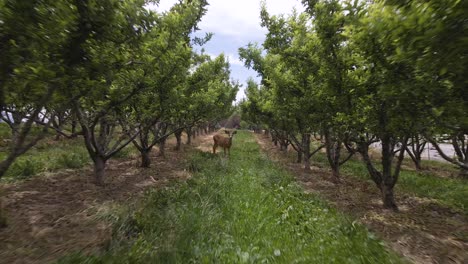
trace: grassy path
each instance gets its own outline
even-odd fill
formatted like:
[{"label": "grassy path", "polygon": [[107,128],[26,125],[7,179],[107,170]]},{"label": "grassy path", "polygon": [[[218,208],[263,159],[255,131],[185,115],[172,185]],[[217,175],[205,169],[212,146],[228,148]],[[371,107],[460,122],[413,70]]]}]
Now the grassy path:
[{"label": "grassy path", "polygon": [[193,178],[187,181],[162,190],[149,192],[140,208],[120,220],[110,251],[100,256],[88,257],[74,255],[62,260],[63,263],[167,263],[398,263],[402,262],[394,253],[388,252],[381,242],[359,225],[353,222],[329,207],[315,196],[306,193],[297,185],[289,174],[262,155],[252,135],[248,133],[240,133],[234,140],[234,145],[230,159],[226,159],[203,152],[195,152],[187,163],[187,167],[194,173]]}]

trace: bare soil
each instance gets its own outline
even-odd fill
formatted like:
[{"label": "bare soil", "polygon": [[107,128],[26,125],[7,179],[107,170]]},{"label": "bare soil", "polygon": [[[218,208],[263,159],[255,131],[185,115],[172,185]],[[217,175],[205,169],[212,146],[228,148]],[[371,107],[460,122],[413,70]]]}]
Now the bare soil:
[{"label": "bare soil", "polygon": [[336,185],[331,182],[331,170],[312,165],[311,172],[306,173],[300,164],[294,163],[294,159],[283,152],[273,145],[269,137],[264,135],[257,135],[257,140],[264,152],[272,159],[280,163],[286,168],[293,173],[299,183],[303,185],[306,191],[315,193],[327,200],[339,210],[351,215],[359,222],[367,226],[369,230],[375,233],[382,239],[395,251],[413,263],[468,263],[468,219],[464,214],[442,206],[433,200],[419,197],[399,192],[395,194],[400,209],[398,213],[383,209],[379,190],[372,184],[342,175],[342,184]]},{"label": "bare soil", "polygon": [[7,218],[8,226],[0,230],[0,263],[49,263],[67,254],[77,251],[92,253],[106,248],[111,238],[111,223],[99,216],[103,212],[116,205],[129,203],[142,195],[144,191],[150,188],[160,188],[173,180],[185,180],[190,177],[183,164],[188,148],[200,145],[200,141],[209,141],[212,135],[206,135],[195,138],[192,142],[192,146],[183,145],[184,149],[178,152],[174,151],[175,139],[167,140],[165,157],[157,157],[157,149],[152,154],[152,166],[148,169],[139,168],[140,158],[136,155],[130,158],[110,160],[106,170],[105,186],[101,187],[97,186],[93,183],[92,167],[88,167],[78,170],[64,170],[56,173],[39,175],[24,182],[0,185],[3,195],[3,205]]},{"label": "bare soil", "polygon": [[[24,182],[0,185],[3,195],[3,204],[8,220],[8,227],[0,230],[0,263],[49,263],[67,254],[77,251],[88,253],[99,252],[107,247],[111,238],[111,224],[98,216],[115,205],[128,204],[142,195],[144,191],[150,188],[160,188],[174,180],[185,180],[190,177],[183,164],[188,148],[194,147],[206,152],[212,152],[212,135],[204,135],[194,139],[191,146],[183,146],[185,150],[178,152],[174,151],[175,139],[169,140],[166,146],[166,158],[157,157],[157,149],[152,154],[152,167],[148,169],[139,168],[139,156],[124,159],[112,160],[108,163],[105,187],[94,186],[91,167],[78,170],[64,170],[56,173],[40,175]],[[336,185],[331,182],[331,172],[326,168],[313,166],[311,172],[305,173],[300,165],[274,147],[269,138],[263,135],[257,135],[257,140],[265,153],[274,160],[279,162],[292,172],[307,191],[317,193],[339,209],[351,215],[384,240],[394,250],[414,263],[468,263],[468,219],[461,213],[442,206],[430,199],[417,197],[402,193],[395,193],[401,212],[396,213],[382,209],[380,194],[375,186],[367,182],[349,178],[344,174],[341,185]]]}]

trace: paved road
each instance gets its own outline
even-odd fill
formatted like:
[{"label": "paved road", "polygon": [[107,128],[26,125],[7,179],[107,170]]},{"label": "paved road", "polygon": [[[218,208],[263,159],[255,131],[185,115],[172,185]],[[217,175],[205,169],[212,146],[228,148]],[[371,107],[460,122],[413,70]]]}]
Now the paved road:
[{"label": "paved road", "polygon": [[[440,161],[447,162],[446,160],[442,158],[435,148],[431,144],[427,144],[425,150],[422,154],[422,159],[429,160],[435,160]],[[441,143],[443,144],[439,144],[441,148],[446,155],[450,157],[454,157],[455,153],[452,145],[451,144]],[[379,149],[381,148],[381,146],[380,142],[371,145],[372,148]]]}]

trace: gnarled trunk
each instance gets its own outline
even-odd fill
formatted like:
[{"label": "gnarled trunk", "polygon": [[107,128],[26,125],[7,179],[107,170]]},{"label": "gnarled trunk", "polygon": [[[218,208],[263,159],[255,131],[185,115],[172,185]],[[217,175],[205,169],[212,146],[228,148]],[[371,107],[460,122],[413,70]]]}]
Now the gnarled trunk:
[{"label": "gnarled trunk", "polygon": [[303,158],[303,154],[302,151],[297,151],[297,158],[296,163],[300,163],[298,164],[302,163]]},{"label": "gnarled trunk", "polygon": [[468,139],[467,135],[463,132],[458,132],[451,135],[451,142],[455,152],[456,157],[454,158],[448,156],[442,149],[437,141],[430,135],[425,135],[425,137],[436,149],[442,158],[451,163],[457,165],[460,169],[460,177],[463,177],[464,179],[468,179]]},{"label": "gnarled trunk", "polygon": [[0,229],[7,227],[7,222],[6,217],[3,212],[3,210],[4,209],[0,208]]},{"label": "gnarled trunk", "polygon": [[187,139],[186,144],[189,145],[191,144],[192,140],[192,128],[187,128],[186,131],[187,135]]},{"label": "gnarled trunk", "polygon": [[274,146],[278,146],[278,138],[275,134],[271,133],[272,139],[273,144],[274,142]]},{"label": "gnarled trunk", "polygon": [[398,208],[396,204],[394,196],[393,187],[391,184],[382,184],[381,189],[383,205],[384,208],[389,209],[396,211],[398,210]]},{"label": "gnarled trunk", "polygon": [[2,199],[3,195],[2,189],[0,186],[0,229],[7,227],[7,220],[4,212],[3,201]]},{"label": "gnarled trunk", "polygon": [[416,157],[414,160],[412,157],[413,162],[415,165],[416,170],[418,171],[422,171],[423,167],[422,169],[421,161],[421,157]]},{"label": "gnarled trunk", "polygon": [[284,152],[287,152],[288,145],[289,145],[287,141],[283,140],[281,140],[280,143],[280,150]]},{"label": "gnarled trunk", "polygon": [[181,148],[182,139],[181,138],[182,134],[182,130],[179,130],[174,133],[174,134],[176,138],[176,145],[175,150],[179,151]]},{"label": "gnarled trunk", "polygon": [[167,138],[165,137],[163,138],[161,138],[159,144],[159,156],[161,157],[165,157],[165,152],[166,140]]},{"label": "gnarled trunk", "polygon": [[311,171],[310,166],[310,159],[311,157],[310,152],[310,148],[311,138],[310,134],[306,133],[305,132],[302,136],[301,142],[302,144],[301,148],[303,153],[304,153],[304,170],[308,172]]},{"label": "gnarled trunk", "polygon": [[71,125],[71,129],[72,137],[76,137],[77,136],[76,133],[77,122],[76,120],[72,120]]},{"label": "gnarled trunk", "polygon": [[95,156],[97,157],[94,157],[94,169],[95,183],[100,186],[104,185],[104,183],[105,169],[107,160],[103,157],[99,156]]},{"label": "gnarled trunk", "polygon": [[385,135],[381,138],[382,150],[382,157],[381,161],[382,167],[382,172],[378,171],[374,166],[368,154],[369,143],[361,143],[359,149],[370,175],[372,179],[380,190],[382,195],[383,206],[387,209],[398,210],[394,197],[393,189],[398,179],[405,151],[407,144],[408,138],[403,139],[402,144],[394,170],[392,173],[392,162],[394,155],[394,150],[395,146],[394,141],[392,144],[392,139],[389,135]]},{"label": "gnarled trunk", "polygon": [[144,168],[149,168],[151,165],[150,152],[150,150],[145,150],[147,149],[140,151],[141,157],[141,164],[140,166]]},{"label": "gnarled trunk", "polygon": [[329,130],[330,129],[325,129],[324,132],[325,139],[325,143],[327,159],[332,170],[332,180],[335,184],[340,182],[340,157],[342,146],[342,142],[331,134],[334,133]]},{"label": "gnarled trunk", "polygon": [[340,177],[340,166],[335,164],[332,168],[332,182],[335,183],[339,183],[341,182]]},{"label": "gnarled trunk", "polygon": [[418,135],[411,137],[411,142],[410,142],[408,147],[407,145],[406,151],[409,155],[415,165],[415,166],[418,171],[422,171],[421,160],[422,154],[424,150],[426,145],[426,141],[421,137]]}]

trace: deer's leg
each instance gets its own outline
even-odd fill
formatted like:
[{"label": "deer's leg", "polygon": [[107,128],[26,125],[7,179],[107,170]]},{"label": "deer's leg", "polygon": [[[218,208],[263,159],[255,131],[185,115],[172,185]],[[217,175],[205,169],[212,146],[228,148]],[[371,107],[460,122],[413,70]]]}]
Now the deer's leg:
[{"label": "deer's leg", "polygon": [[213,154],[216,154],[217,143],[216,145],[216,142],[213,146]]}]

